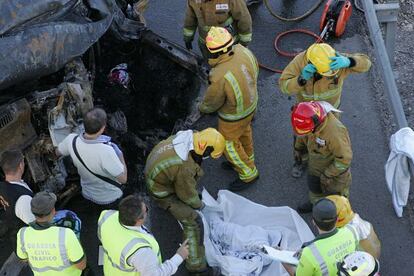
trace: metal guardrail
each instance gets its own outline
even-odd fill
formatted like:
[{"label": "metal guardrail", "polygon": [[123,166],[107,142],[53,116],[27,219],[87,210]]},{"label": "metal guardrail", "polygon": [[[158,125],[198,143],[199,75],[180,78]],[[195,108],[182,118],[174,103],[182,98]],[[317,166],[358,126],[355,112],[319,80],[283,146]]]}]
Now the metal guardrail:
[{"label": "metal guardrail", "polygon": [[[381,72],[385,86],[387,95],[391,106],[391,110],[397,123],[398,128],[400,129],[408,126],[401,100],[396,84],[390,61],[390,57],[393,57],[394,45],[391,35],[394,27],[390,27],[388,34],[387,41],[391,43],[387,48],[392,52],[388,52],[384,42],[376,11],[378,11],[379,18],[386,22],[394,22],[395,12],[399,10],[398,3],[382,4],[374,5],[372,0],[361,0],[364,10],[367,23],[376,55],[379,62]],[[387,7],[392,9],[392,11],[386,9]],[[389,5],[387,6],[380,6],[382,5]],[[386,34],[387,36],[387,29]]]}]

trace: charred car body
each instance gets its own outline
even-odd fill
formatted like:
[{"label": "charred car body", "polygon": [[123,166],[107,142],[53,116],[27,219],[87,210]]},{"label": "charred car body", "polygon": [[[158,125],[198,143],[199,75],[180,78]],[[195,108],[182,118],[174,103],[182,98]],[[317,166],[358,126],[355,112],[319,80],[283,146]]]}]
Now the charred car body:
[{"label": "charred car body", "polygon": [[[102,106],[109,113],[108,132],[125,152],[128,168],[128,184],[131,189],[143,190],[143,180],[142,171],[147,153],[161,139],[180,129],[189,127],[198,117],[196,102],[204,89],[208,71],[197,56],[155,34],[146,28],[134,6],[128,5],[122,1],[108,0],[14,0],[0,2],[0,46],[2,50],[0,56],[0,153],[8,149],[17,148],[23,150],[27,167],[25,177],[35,191],[48,190],[58,194],[63,206],[79,189],[79,181],[76,171],[69,160],[55,158],[54,149],[65,136],[72,132],[82,133],[82,115],[94,106]],[[123,80],[113,79],[114,72],[123,74]]]}]

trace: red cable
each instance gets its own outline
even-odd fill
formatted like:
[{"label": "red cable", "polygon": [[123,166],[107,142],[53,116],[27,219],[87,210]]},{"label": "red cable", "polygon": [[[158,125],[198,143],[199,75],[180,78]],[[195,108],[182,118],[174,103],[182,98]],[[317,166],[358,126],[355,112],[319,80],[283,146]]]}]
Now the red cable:
[{"label": "red cable", "polygon": [[[274,41],[274,48],[276,52],[282,56],[289,57],[295,57],[295,56],[300,53],[293,52],[295,53],[283,51],[279,46],[280,39],[285,36],[292,33],[303,33],[303,34],[311,36],[317,39],[315,43],[318,43],[322,41],[322,40],[319,35],[311,31],[304,29],[292,29],[294,30],[289,30],[278,34]],[[282,73],[283,71],[279,69],[275,69],[259,63],[260,67],[269,71],[277,73]]]}]

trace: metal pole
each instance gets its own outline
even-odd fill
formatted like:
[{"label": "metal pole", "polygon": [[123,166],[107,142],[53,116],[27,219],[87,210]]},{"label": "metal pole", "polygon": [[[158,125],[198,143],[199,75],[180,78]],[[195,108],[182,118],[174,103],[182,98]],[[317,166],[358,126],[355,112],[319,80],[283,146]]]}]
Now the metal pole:
[{"label": "metal pole", "polygon": [[398,90],[396,84],[390,62],[384,42],[381,31],[375,11],[374,5],[372,0],[365,0],[361,1],[364,7],[365,15],[367,22],[368,27],[371,35],[371,39],[373,44],[380,67],[379,69],[382,75],[386,90],[393,114],[397,122],[398,128],[400,129],[408,126]]}]

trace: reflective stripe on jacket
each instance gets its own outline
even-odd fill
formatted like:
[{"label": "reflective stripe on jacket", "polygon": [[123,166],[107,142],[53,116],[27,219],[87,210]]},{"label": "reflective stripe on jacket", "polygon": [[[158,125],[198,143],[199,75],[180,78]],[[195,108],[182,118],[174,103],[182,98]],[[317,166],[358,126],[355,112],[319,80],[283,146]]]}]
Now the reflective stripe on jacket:
[{"label": "reflective stripe on jacket", "polygon": [[[75,267],[72,261],[76,262],[82,260],[84,256],[83,250],[80,244],[72,230],[63,227],[51,226],[47,228],[38,230],[30,226],[21,228],[17,235],[17,256],[20,258],[27,259],[31,268],[35,275],[50,276],[58,275],[79,276],[82,271]],[[76,257],[76,261],[72,259]]]},{"label": "reflective stripe on jacket", "polygon": [[133,275],[137,276],[141,273],[136,272],[134,267],[130,266],[127,261],[129,257],[133,255],[138,250],[141,248],[147,247],[151,248],[158,257],[159,264],[162,262],[158,243],[152,235],[131,230],[123,226],[119,222],[119,212],[114,210],[106,210],[102,212],[98,221],[98,236],[102,244],[104,252],[104,275],[115,275],[119,276],[126,275]]},{"label": "reflective stripe on jacket", "polygon": [[[368,71],[371,66],[371,62],[367,56],[363,54],[343,54],[355,60],[355,64],[353,67],[340,69],[338,73],[335,77],[323,77],[317,80],[314,78],[309,79],[303,87],[298,84],[298,78],[301,74],[302,70],[308,63],[306,56],[306,51],[297,55],[288,65],[284,70],[279,80],[279,87],[282,92],[289,95],[296,94],[297,102],[312,101],[326,101],[333,105],[335,108],[339,108],[343,84],[344,79],[351,73],[360,73]],[[364,93],[364,91],[360,91],[360,93]]]},{"label": "reflective stripe on jacket", "polygon": [[209,80],[210,84],[205,94],[203,101],[200,105],[200,111],[204,113],[211,113],[217,111],[220,118],[227,121],[237,121],[247,117],[256,110],[258,100],[257,83],[259,69],[257,60],[251,51],[241,45],[235,45],[229,53],[222,55],[216,59],[210,59],[209,63],[213,68],[210,73]]},{"label": "reflective stripe on jacket", "polygon": [[175,136],[172,136],[167,139],[162,141],[154,147],[147,159],[144,171],[148,190],[155,197],[160,198],[164,198],[175,193],[179,199],[193,208],[197,208],[201,207],[201,201],[198,195],[197,188],[197,180],[203,175],[203,171],[190,155],[186,161],[182,160],[175,152],[172,142]]},{"label": "reflective stripe on jacket", "polygon": [[203,42],[209,30],[213,26],[227,27],[231,25],[241,41],[246,43],[251,41],[252,35],[252,20],[244,0],[213,0],[209,1],[201,0],[188,0],[187,4],[183,32],[184,38],[187,40],[193,40],[196,29],[198,28],[199,32],[199,36]]},{"label": "reflective stripe on jacket", "polygon": [[336,229],[332,232],[320,235],[303,249],[296,272],[296,275],[302,275],[325,276],[337,275],[337,263],[342,261],[346,255],[356,251],[359,239],[356,231],[352,226],[348,225],[340,229]]}]

